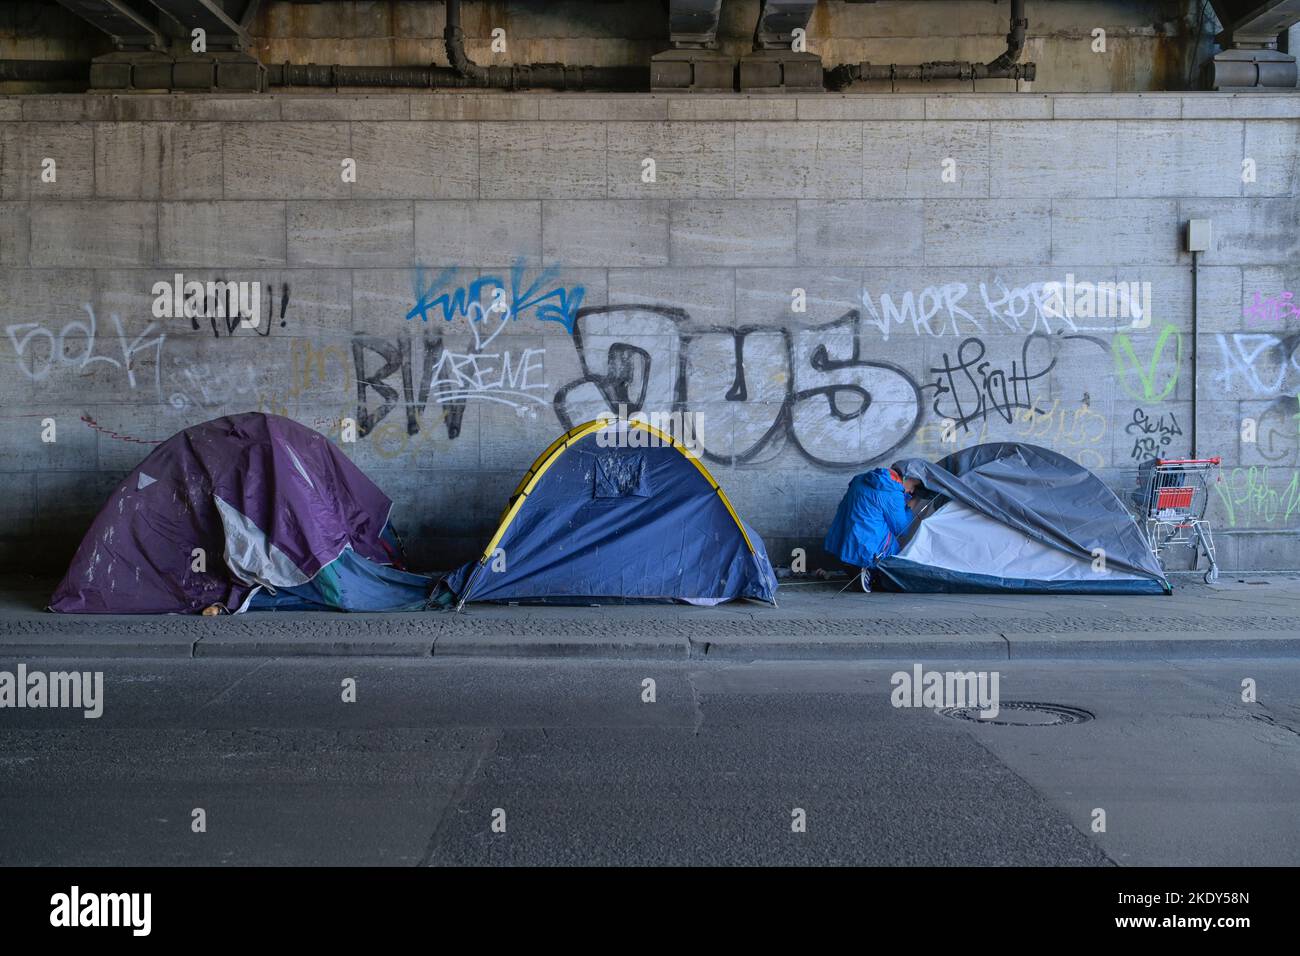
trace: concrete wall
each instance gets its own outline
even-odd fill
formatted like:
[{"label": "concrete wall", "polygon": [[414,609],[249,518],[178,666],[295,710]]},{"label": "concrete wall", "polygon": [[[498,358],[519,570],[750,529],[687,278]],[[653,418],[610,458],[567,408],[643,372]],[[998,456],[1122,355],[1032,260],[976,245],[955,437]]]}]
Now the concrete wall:
[{"label": "concrete wall", "polygon": [[[1223,563],[1232,568],[1300,568],[1300,203],[1297,198],[1300,97],[1289,95],[623,97],[432,95],[358,97],[0,97],[0,563],[19,569],[62,566],[107,492],[161,439],[190,424],[251,408],[280,412],[337,437],[341,419],[358,418],[367,433],[346,450],[397,502],[396,515],[422,564],[447,567],[480,549],[522,470],[568,424],[589,419],[621,391],[701,413],[712,470],[781,564],[797,546],[813,553],[850,475],[869,466],[988,440],[1017,439],[1055,447],[1124,489],[1139,458],[1188,450],[1193,361],[1198,362],[1200,451],[1224,456],[1224,481],[1211,496]],[[274,307],[257,332],[207,320],[155,318],[153,285],[174,277],[263,282]],[[1044,307],[1044,283],[1075,280],[1151,283],[1147,317],[1052,317]],[[1190,336],[1191,273],[1180,235],[1188,218],[1212,219],[1214,246],[1200,260],[1200,341]],[[468,301],[488,304],[501,286],[513,318],[467,322]],[[43,159],[57,160],[57,181],[41,182]],[[341,161],[356,159],[357,182],[342,181]],[[44,419],[56,421],[57,442],[41,442]],[[642,181],[644,159],[655,159],[657,182]]]}]

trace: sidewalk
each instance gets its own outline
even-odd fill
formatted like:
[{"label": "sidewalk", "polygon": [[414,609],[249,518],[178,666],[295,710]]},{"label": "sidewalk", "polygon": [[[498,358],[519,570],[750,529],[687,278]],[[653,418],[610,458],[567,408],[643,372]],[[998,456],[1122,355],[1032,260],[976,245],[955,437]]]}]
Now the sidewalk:
[{"label": "sidewalk", "polygon": [[399,614],[253,613],[234,616],[67,616],[42,610],[56,581],[17,576],[0,577],[0,661],[27,658],[144,658],[324,656],[426,657],[515,657],[711,660],[810,659],[1202,658],[1300,655],[1300,574],[1233,575],[1210,587],[1192,575],[1175,575],[1173,596],[902,595],[840,591],[845,582],[783,582],[776,608],[744,601],[710,609],[675,605],[584,607],[533,607],[472,605],[462,614],[443,611]]}]

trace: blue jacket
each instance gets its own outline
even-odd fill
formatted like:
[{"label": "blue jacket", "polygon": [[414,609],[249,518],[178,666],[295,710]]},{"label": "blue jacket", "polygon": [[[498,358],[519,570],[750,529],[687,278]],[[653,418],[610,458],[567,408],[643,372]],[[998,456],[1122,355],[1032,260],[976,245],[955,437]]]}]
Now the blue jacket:
[{"label": "blue jacket", "polygon": [[899,549],[898,536],[906,530],[913,517],[907,506],[908,495],[902,483],[892,476],[889,468],[877,468],[853,478],[841,502],[824,542],[824,549],[852,568],[872,568],[879,558],[896,554]]}]

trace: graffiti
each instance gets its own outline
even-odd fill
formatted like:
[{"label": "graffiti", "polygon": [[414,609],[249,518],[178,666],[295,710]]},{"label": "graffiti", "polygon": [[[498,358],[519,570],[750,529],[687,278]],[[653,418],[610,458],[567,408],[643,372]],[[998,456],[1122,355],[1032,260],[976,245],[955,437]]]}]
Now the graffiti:
[{"label": "graffiti", "polygon": [[[192,331],[199,331],[202,326],[201,320],[206,318],[208,327],[214,337],[221,337],[222,333],[231,338],[238,329],[248,329],[258,336],[264,338],[270,336],[273,325],[273,317],[268,315],[267,320],[250,326],[242,325],[240,316],[221,308],[219,299],[214,300],[212,291],[209,291],[202,315],[190,315],[191,327]],[[286,314],[290,298],[290,287],[285,282],[281,287],[279,299],[279,326],[283,328],[287,325]],[[267,300],[274,303],[274,288],[269,282],[266,287]],[[218,279],[215,284],[220,284],[223,280]],[[207,283],[210,288],[215,283]]]},{"label": "graffiti", "polygon": [[980,421],[978,430],[966,429],[959,431],[953,425],[930,421],[921,425],[913,436],[912,443],[922,457],[939,458],[973,446],[996,440],[987,421]]},{"label": "graffiti", "polygon": [[[192,331],[199,331],[200,319],[208,318],[214,337],[218,337],[223,326],[228,337],[238,328],[249,328],[264,337],[270,334],[271,319],[261,322],[261,284],[255,281],[232,281],[221,277],[205,282],[185,279],[183,273],[175,273],[173,280],[161,280],[153,284],[152,292],[155,297],[151,312],[156,319],[190,317]],[[289,297],[289,289],[286,283],[282,288],[280,304],[280,325],[285,326],[284,317]],[[273,301],[274,288],[267,284],[267,302]]]},{"label": "graffiti", "polygon": [[1104,415],[1094,410],[1085,402],[1074,408],[1062,407],[1060,399],[1055,399],[1050,407],[1043,409],[1031,408],[1018,410],[1011,425],[981,420],[977,429],[958,430],[955,426],[937,422],[928,422],[919,427],[912,441],[922,457],[939,458],[969,447],[1000,440],[1019,441],[1048,447],[1087,468],[1100,469],[1106,465],[1106,439],[1108,424]]},{"label": "graffiti", "polygon": [[[405,317],[409,320],[418,319],[428,323],[431,312],[449,322],[459,317],[467,318],[472,327],[490,312],[500,313],[502,322],[530,317],[539,321],[559,322],[571,333],[585,294],[584,286],[567,287],[555,281],[559,273],[558,267],[548,267],[526,285],[524,265],[520,262],[511,268],[509,282],[495,275],[481,276],[464,285],[449,287],[460,270],[453,267],[442,270],[432,281],[426,281],[426,269],[416,269],[414,280],[414,304]],[[492,303],[485,307],[482,300],[485,293],[491,295]]]},{"label": "graffiti", "polygon": [[[446,347],[442,335],[430,332],[423,335],[418,361],[410,334],[388,339],[362,334],[354,336],[352,346],[357,395],[357,418],[359,435],[368,435],[400,402],[405,410],[407,435],[419,433],[421,419],[430,403],[450,407],[443,417],[450,438],[458,437],[466,401],[485,401],[509,406],[522,414],[537,414],[532,405],[546,406],[548,386],[542,378],[544,348],[528,347],[517,353],[507,349],[489,352],[479,351],[500,333],[499,327],[486,337],[480,337],[480,324],[474,324],[474,346],[469,351],[456,351]],[[379,356],[379,365],[367,369],[367,352]],[[382,402],[376,410],[369,405],[372,391]],[[400,375],[400,390],[390,380]]]},{"label": "graffiti", "polygon": [[257,373],[251,364],[195,362],[174,357],[173,362],[172,389],[167,403],[174,409],[183,411],[192,408],[215,408],[238,400],[257,391]]},{"label": "graffiti", "polygon": [[[548,402],[564,428],[615,411],[703,414],[709,421],[702,455],[715,463],[752,464],[773,460],[786,446],[821,468],[855,467],[883,460],[918,434],[927,390],[933,414],[961,425],[964,439],[991,417],[1018,426],[1023,440],[1052,442],[1092,467],[1102,464],[1103,419],[1086,406],[1066,412],[1046,394],[1057,339],[1084,338],[1109,351],[1105,339],[1063,332],[1077,328],[1067,309],[1055,336],[1046,331],[1051,314],[1042,284],[1013,290],[999,280],[978,290],[988,317],[976,318],[967,287],[954,282],[896,302],[885,295],[867,318],[856,309],[824,324],[718,326],[695,323],[685,310],[658,305],[580,306],[585,290],[561,282],[556,268],[546,269],[529,282],[520,263],[508,275],[458,279],[461,270],[416,271],[408,321],[421,320],[426,332],[389,337],[358,333],[351,342],[358,434],[398,455],[429,430],[433,410],[452,441],[460,435],[466,404],[478,401],[535,417],[547,394],[543,348],[502,349],[499,339],[509,323],[527,317],[561,324],[570,330],[581,374],[556,389]],[[1011,363],[990,361],[981,338],[967,337],[933,369],[922,387],[902,367],[868,358],[862,348],[862,325],[875,325],[887,339],[891,326],[908,323],[917,334],[943,335],[995,327],[1044,329],[1029,334]],[[468,341],[458,347],[448,341],[448,323],[467,331]],[[400,425],[388,417],[399,411]]]},{"label": "graffiti", "polygon": [[[33,381],[45,381],[55,368],[71,368],[82,374],[92,374],[101,366],[124,371],[129,389],[137,389],[137,355],[154,350],[153,386],[161,394],[161,355],[166,333],[150,338],[158,327],[151,320],[145,330],[133,338],[129,337],[118,314],[110,313],[110,319],[116,334],[100,338],[95,310],[88,302],[82,306],[87,315],[87,321],[68,321],[57,334],[38,323],[21,323],[8,326],[6,330],[15,350],[19,369]],[[97,354],[97,347],[104,342],[108,343],[105,347],[115,354]]]},{"label": "graffiti", "polygon": [[1131,421],[1125,426],[1125,434],[1136,435],[1130,456],[1133,461],[1144,461],[1159,456],[1165,452],[1175,437],[1183,436],[1183,432],[1172,412],[1167,415],[1162,413],[1157,419],[1152,419],[1144,409],[1135,407]]},{"label": "graffiti", "polygon": [[[258,410],[272,414],[289,415],[296,404],[302,399],[317,393],[349,395],[353,386],[353,368],[350,352],[343,347],[327,346],[320,349],[307,340],[295,344],[290,354],[290,371],[288,389],[259,393]],[[347,413],[339,415],[339,419],[347,417]]]},{"label": "graffiti", "polygon": [[410,456],[417,458],[439,452],[439,426],[447,426],[448,433],[454,430],[451,425],[456,406],[433,406],[421,415],[421,429],[413,433],[408,432],[405,423],[392,420],[378,424],[367,437],[373,454],[379,459],[390,461]]},{"label": "graffiti", "polygon": [[1072,409],[1061,407],[1060,399],[1055,399],[1049,409],[1041,410],[1030,408],[1021,410],[1017,415],[1018,426],[1013,435],[1018,440],[1048,446],[1061,452],[1085,467],[1099,468],[1105,465],[1104,442],[1108,429],[1108,424],[1104,415],[1094,410],[1085,402]]},{"label": "graffiti", "polygon": [[1035,384],[1048,375],[1057,362],[1051,351],[1051,338],[1043,333],[1034,333],[1024,340],[1020,360],[1012,360],[1009,370],[985,359],[986,347],[982,340],[972,337],[961,342],[957,347],[955,361],[945,351],[941,365],[928,370],[936,379],[922,388],[935,392],[931,410],[941,419],[950,420],[968,431],[971,423],[996,415],[1009,424],[1013,421],[1016,411],[1036,408],[1034,396]]},{"label": "graffiti", "polygon": [[1300,450],[1300,397],[1284,396],[1272,402],[1259,417],[1255,448],[1261,458],[1273,463],[1295,458]]},{"label": "graffiti", "polygon": [[[1038,282],[1016,287],[1009,286],[999,277],[978,284],[979,300],[968,301],[970,286],[958,282],[926,287],[918,293],[909,290],[897,295],[882,293],[877,297],[864,287],[859,296],[869,324],[877,328],[886,341],[896,326],[917,334],[936,337],[1007,332],[1019,334],[1111,331],[1112,325],[1082,325],[1077,319],[1097,317],[1109,311],[1111,317],[1136,311],[1149,316],[1150,284],[1078,283],[1081,292],[1091,292],[1092,298],[1075,294],[1075,283],[1070,275],[1068,302],[1063,296],[1064,286],[1059,282]],[[1138,285],[1147,298],[1142,306],[1133,306],[1139,295],[1130,291],[1130,285]]]},{"label": "graffiti", "polygon": [[[1026,334],[1069,334],[1111,330],[1111,324],[1090,325],[1078,323],[1077,318],[1092,318],[1088,309],[1074,305],[1065,308],[1059,281],[1036,282],[1025,286],[1010,287],[999,277],[995,277],[992,284],[992,292],[986,283],[980,283],[981,298],[990,315],[1001,323],[1005,331]],[[1110,292],[1110,283],[1089,284],[1094,291],[1105,288],[1105,301],[1110,302],[1110,295],[1119,295],[1118,291]],[[1127,307],[1131,312],[1131,302]]]},{"label": "graffiti", "polygon": [[120,433],[100,425],[91,415],[83,414],[80,420],[93,430],[114,440],[129,443],[148,445],[155,445],[163,443],[162,439],[155,440],[143,439]]},{"label": "graffiti", "polygon": [[968,293],[968,286],[962,283],[950,283],[939,287],[927,287],[915,296],[910,290],[903,293],[897,302],[888,292],[879,295],[879,306],[868,289],[863,288],[860,298],[868,317],[868,323],[879,329],[883,338],[887,340],[894,325],[909,327],[916,334],[937,337],[947,334],[960,335],[963,322],[981,335],[985,330],[984,324],[961,305]]},{"label": "graffiti", "polygon": [[1215,375],[1215,381],[1226,392],[1230,392],[1240,383],[1251,393],[1262,396],[1277,395],[1287,387],[1292,372],[1300,372],[1300,333],[1284,337],[1266,333],[1218,333],[1216,336],[1223,368]]},{"label": "graffiti", "polygon": [[1031,408],[1021,410],[1017,415],[1017,420],[1023,424],[1018,432],[1018,437],[1034,442],[1073,446],[1100,445],[1107,431],[1106,418],[1085,403],[1073,409],[1061,408],[1061,400],[1055,399],[1050,409],[1042,410]]},{"label": "graffiti", "polygon": [[1292,291],[1286,291],[1274,296],[1265,296],[1256,290],[1252,302],[1243,308],[1243,316],[1249,325],[1279,324],[1290,318],[1300,317],[1300,303],[1295,303]]},{"label": "graffiti", "polygon": [[1150,282],[1138,281],[1115,282],[1111,281],[1096,282],[1076,279],[1073,273],[1067,273],[1065,283],[1054,280],[1045,284],[1044,291],[1047,296],[1046,313],[1054,318],[1105,318],[1126,320],[1134,326],[1144,328],[1151,324],[1152,287]]},{"label": "graffiti", "polygon": [[813,463],[825,467],[850,467],[881,460],[902,446],[915,431],[922,414],[919,388],[909,374],[890,363],[865,359],[861,351],[861,316],[856,310],[818,327],[714,326],[695,324],[683,310],[649,305],[623,305],[580,309],[572,333],[583,374],[556,391],[552,407],[565,429],[625,406],[629,413],[698,411],[709,419],[703,455],[713,461],[740,465],[772,457],[787,445]]},{"label": "graffiti", "polygon": [[1225,481],[1218,482],[1215,487],[1224,506],[1228,524],[1233,527],[1242,524],[1273,524],[1290,522],[1293,516],[1300,516],[1300,471],[1291,471],[1288,483],[1285,474],[1275,481],[1267,467],[1234,468]]},{"label": "graffiti", "polygon": [[[362,334],[353,337],[352,351],[357,397],[356,414],[360,436],[369,435],[399,404],[404,408],[406,437],[420,434],[422,420],[429,405],[439,406],[440,418],[452,440],[459,436],[467,402],[485,402],[509,407],[519,414],[536,418],[538,407],[546,407],[549,388],[543,377],[544,348],[491,348],[510,322],[531,318],[537,321],[558,323],[571,333],[586,291],[582,286],[566,286],[558,282],[558,267],[549,267],[527,282],[522,261],[511,268],[508,280],[496,275],[479,276],[466,284],[456,284],[458,269],[448,267],[430,279],[422,267],[414,273],[413,290],[415,303],[406,314],[407,321],[418,319],[428,327],[417,344],[409,333],[391,339]],[[464,318],[471,339],[464,349],[453,348],[445,339],[438,318],[449,324]],[[378,398],[378,408],[371,408],[372,395]],[[378,356],[377,363],[368,361],[368,355]]]},{"label": "graffiti", "polygon": [[[196,280],[186,281],[183,274],[177,273],[173,281],[161,280],[152,287],[155,298],[151,312],[156,319],[189,318],[191,331],[200,331],[204,319],[215,338],[224,333],[229,338],[239,329],[249,329],[262,338],[270,335],[273,317],[268,315],[267,321],[261,321],[261,284],[256,282],[230,281],[220,277],[205,283]],[[282,284],[279,302],[279,326],[287,326],[285,318],[290,296],[288,283]],[[266,286],[266,300],[274,303],[274,287],[269,282]]]},{"label": "graffiti", "polygon": [[[1183,336],[1173,324],[1166,324],[1158,336],[1147,361],[1139,359],[1133,343],[1128,334],[1120,332],[1115,335],[1112,350],[1116,376],[1130,397],[1145,401],[1162,401],[1174,392],[1177,384],[1183,353]],[[1172,361],[1165,353],[1171,338],[1174,342]],[[1136,376],[1137,384],[1132,381]]]}]

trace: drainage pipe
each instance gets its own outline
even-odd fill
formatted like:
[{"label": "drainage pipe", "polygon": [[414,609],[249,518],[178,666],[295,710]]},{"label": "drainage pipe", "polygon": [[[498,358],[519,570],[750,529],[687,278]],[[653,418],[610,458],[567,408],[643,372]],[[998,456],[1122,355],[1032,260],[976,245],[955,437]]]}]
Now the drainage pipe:
[{"label": "drainage pipe", "polygon": [[459,74],[452,68],[433,65],[421,66],[387,66],[297,65],[287,64],[267,64],[267,86],[349,87],[494,88],[514,90],[530,89],[647,91],[649,87],[649,67],[614,67],[566,66],[562,64],[534,64],[489,68],[485,81]]},{"label": "drainage pipe", "polygon": [[446,22],[444,37],[447,57],[453,71],[471,87],[510,89],[550,89],[569,90],[602,89],[649,91],[650,65],[624,67],[567,66],[557,63],[547,63],[507,66],[483,66],[472,61],[465,52],[460,0],[446,0]]},{"label": "drainage pipe", "polygon": [[[649,91],[649,67],[616,67],[566,66],[562,64],[537,64],[487,68],[485,79],[462,75],[453,68],[435,65],[411,66],[356,66],[352,65],[271,63],[266,65],[267,87],[366,87],[455,89],[499,87],[506,89],[529,89]],[[22,60],[0,59],[0,82],[36,82],[79,81],[87,85],[91,65],[86,62],[47,60]]]},{"label": "drainage pipe", "polygon": [[873,65],[866,62],[855,64],[842,64],[826,71],[826,85],[833,90],[843,89],[856,80],[906,80],[929,81],[938,80],[1017,79],[1034,80],[1036,75],[1036,63],[1017,63],[1023,52],[1028,26],[1025,10],[1025,0],[1010,0],[1010,28],[1005,51],[989,63],[954,61],[942,61],[911,65],[890,64],[886,65]]},{"label": "drainage pipe", "polygon": [[1198,453],[1197,430],[1198,408],[1198,366],[1199,362],[1198,345],[1198,297],[1198,277],[1199,253],[1192,250],[1191,281],[1191,364],[1190,374],[1191,394],[1190,457],[1196,459]]},{"label": "drainage pipe", "polygon": [[465,52],[460,0],[446,0],[445,50],[450,67],[431,65],[421,66],[373,67],[330,65],[268,65],[268,86],[470,88],[520,90],[524,89],[589,90],[600,89],[648,91],[650,79],[650,66],[569,66],[558,63],[548,63],[496,66],[483,66],[472,61]]}]

